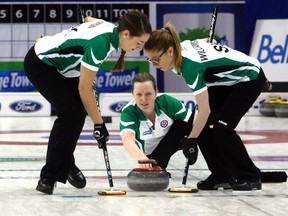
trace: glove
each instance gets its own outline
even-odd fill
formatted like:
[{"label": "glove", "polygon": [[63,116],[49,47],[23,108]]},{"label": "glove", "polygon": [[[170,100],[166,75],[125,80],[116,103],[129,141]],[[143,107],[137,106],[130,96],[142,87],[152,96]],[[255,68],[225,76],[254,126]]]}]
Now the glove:
[{"label": "glove", "polygon": [[101,149],[103,148],[106,143],[109,139],[109,133],[106,127],[105,123],[101,123],[103,124],[94,124],[94,130],[93,135],[96,140],[97,140],[98,144],[98,148]]},{"label": "glove", "polygon": [[189,165],[191,165],[195,163],[197,159],[198,153],[198,146],[197,148],[198,139],[196,138],[184,138],[180,141],[183,147],[183,153],[185,156],[189,161]]}]

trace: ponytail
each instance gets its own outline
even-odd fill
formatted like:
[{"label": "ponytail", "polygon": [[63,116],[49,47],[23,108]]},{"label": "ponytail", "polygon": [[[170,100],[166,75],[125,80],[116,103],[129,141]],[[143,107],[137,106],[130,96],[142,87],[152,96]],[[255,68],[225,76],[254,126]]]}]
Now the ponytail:
[{"label": "ponytail", "polygon": [[122,48],[121,53],[119,57],[112,70],[110,71],[112,72],[116,72],[121,71],[121,73],[124,69],[124,60],[126,52],[125,52]]},{"label": "ponytail", "polygon": [[173,63],[173,67],[174,67],[176,71],[180,72],[182,63],[182,59],[181,52],[182,50],[180,42],[181,44],[181,42],[178,34],[175,28],[172,23],[169,22],[165,24],[164,28],[167,29],[172,37],[173,41],[174,55],[175,55]]}]

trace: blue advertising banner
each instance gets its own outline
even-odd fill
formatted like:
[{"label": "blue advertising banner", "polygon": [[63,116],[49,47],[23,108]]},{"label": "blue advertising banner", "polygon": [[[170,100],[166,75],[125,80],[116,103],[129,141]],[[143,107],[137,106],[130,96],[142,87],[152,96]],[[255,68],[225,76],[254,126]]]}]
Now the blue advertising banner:
[{"label": "blue advertising banner", "polygon": [[109,72],[109,70],[100,70],[97,72],[97,76],[95,81],[96,83],[96,89],[98,94],[100,93],[107,92],[105,93],[112,92],[123,92],[128,91],[132,89],[132,81],[134,77],[138,72],[139,74],[139,67],[135,67],[137,68],[125,70],[122,72]]},{"label": "blue advertising banner", "polygon": [[[122,72],[116,72],[112,73],[107,70],[100,69],[97,73],[96,79],[97,89],[97,93],[110,92],[123,92],[131,90],[132,86],[132,80],[137,73],[139,73],[139,67],[136,68],[125,70]],[[31,84],[24,71],[22,70],[0,70],[0,92],[27,92],[36,91],[35,87]]]},{"label": "blue advertising banner", "polygon": [[33,91],[36,89],[35,88],[30,82],[26,76],[25,72],[22,70],[0,70],[0,92],[28,92]]}]

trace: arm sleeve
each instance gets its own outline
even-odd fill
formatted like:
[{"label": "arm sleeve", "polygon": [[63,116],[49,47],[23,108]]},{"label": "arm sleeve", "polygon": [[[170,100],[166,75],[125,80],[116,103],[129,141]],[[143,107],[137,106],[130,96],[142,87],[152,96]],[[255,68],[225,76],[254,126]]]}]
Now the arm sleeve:
[{"label": "arm sleeve", "polygon": [[98,71],[99,68],[106,58],[110,48],[110,42],[103,36],[98,36],[98,37],[90,41],[89,42],[85,48],[85,50],[84,55],[83,55],[81,64],[82,64],[89,69],[93,71]]}]

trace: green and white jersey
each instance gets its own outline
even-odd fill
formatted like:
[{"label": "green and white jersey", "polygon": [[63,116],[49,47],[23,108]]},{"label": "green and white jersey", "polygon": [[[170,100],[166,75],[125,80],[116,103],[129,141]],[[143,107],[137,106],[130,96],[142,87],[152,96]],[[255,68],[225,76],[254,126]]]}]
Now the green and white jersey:
[{"label": "green and white jersey", "polygon": [[135,144],[147,155],[151,154],[157,146],[161,140],[167,133],[175,120],[181,120],[187,122],[191,115],[192,111],[188,108],[181,102],[175,98],[165,94],[162,94],[156,98],[154,108],[156,115],[154,127],[150,120],[146,118],[140,109],[137,105],[134,99],[129,102],[122,110],[120,120],[120,135],[126,132],[130,132],[135,133],[135,139],[140,142]]},{"label": "green and white jersey", "polygon": [[182,75],[186,83],[195,95],[199,94],[204,91],[210,86],[215,86],[220,85],[229,86],[234,85],[240,82],[244,82],[256,79],[260,70],[260,64],[258,60],[238,51],[226,46],[208,43],[202,40],[197,40],[191,41],[188,40],[181,42],[182,50],[182,66],[181,71],[176,73]]},{"label": "green and white jersey", "polygon": [[48,65],[56,68],[65,77],[80,77],[80,64],[93,71],[98,71],[100,66],[113,50],[118,49],[119,40],[117,27],[113,24],[100,19],[95,20],[97,21],[84,23],[75,27],[63,31],[53,36],[46,36],[41,38],[35,45],[35,51],[37,56]]}]

